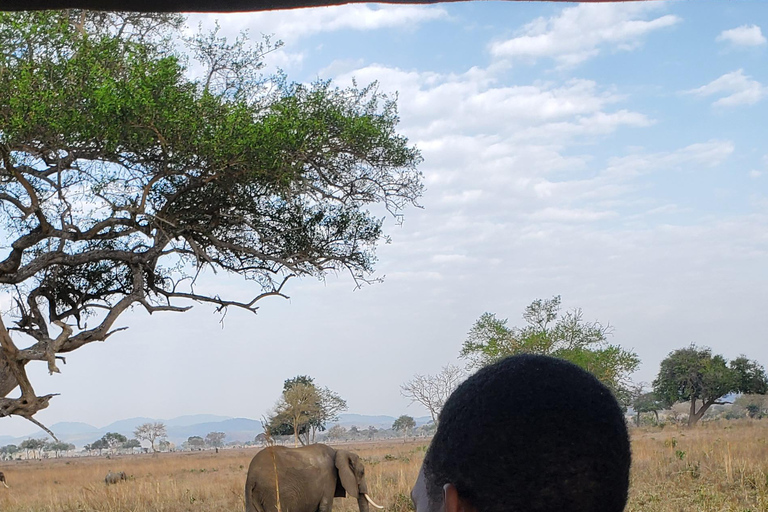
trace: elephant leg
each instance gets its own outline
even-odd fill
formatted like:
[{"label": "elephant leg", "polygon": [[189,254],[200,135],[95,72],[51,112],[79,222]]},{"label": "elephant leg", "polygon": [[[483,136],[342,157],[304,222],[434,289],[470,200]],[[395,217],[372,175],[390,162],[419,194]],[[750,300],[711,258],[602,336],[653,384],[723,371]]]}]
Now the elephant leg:
[{"label": "elephant leg", "polygon": [[321,499],[320,503],[318,507],[318,512],[332,512],[333,505],[335,492],[336,488],[336,483],[335,478],[333,484],[326,489]]},{"label": "elephant leg", "polygon": [[326,496],[322,498],[318,507],[317,512],[332,512],[333,502],[333,494],[329,497]]}]

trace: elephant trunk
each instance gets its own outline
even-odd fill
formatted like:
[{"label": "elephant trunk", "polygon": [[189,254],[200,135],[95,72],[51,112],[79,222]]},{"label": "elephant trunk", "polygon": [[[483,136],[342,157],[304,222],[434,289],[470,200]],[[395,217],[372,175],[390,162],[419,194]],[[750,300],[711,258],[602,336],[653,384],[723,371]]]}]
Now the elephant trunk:
[{"label": "elephant trunk", "polygon": [[363,493],[359,493],[357,501],[358,501],[359,512],[369,512],[369,504],[365,497],[367,495]]}]

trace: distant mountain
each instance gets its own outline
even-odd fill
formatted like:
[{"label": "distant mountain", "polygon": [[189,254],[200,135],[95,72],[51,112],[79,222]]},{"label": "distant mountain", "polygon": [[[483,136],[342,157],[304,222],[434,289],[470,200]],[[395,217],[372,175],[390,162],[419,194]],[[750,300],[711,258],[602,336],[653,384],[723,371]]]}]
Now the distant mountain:
[{"label": "distant mountain", "polygon": [[[167,420],[139,417],[120,420],[100,428],[82,422],[63,422],[50,425],[51,429],[61,441],[74,444],[79,448],[100,438],[108,432],[116,432],[131,438],[136,427],[146,422],[163,422],[167,428],[168,440],[179,445],[192,436],[204,437],[211,432],[222,432],[226,434],[225,442],[237,441],[242,442],[250,441],[264,431],[260,421],[246,418],[236,418],[206,414],[180,416]],[[338,423],[348,428],[354,425],[363,430],[371,425],[379,429],[390,429],[396,417],[381,415],[377,416],[353,414],[341,414]],[[0,446],[11,444],[19,444],[27,438],[48,438],[47,434],[41,430],[31,435],[17,437],[7,436],[0,436]],[[430,422],[431,417],[414,418],[418,426]]]},{"label": "distant mountain", "polygon": [[16,444],[16,442],[17,438],[12,436],[2,435],[0,437],[0,446],[4,446],[10,444]]},{"label": "distant mountain", "polygon": [[128,436],[133,437],[133,431],[140,425],[146,423],[159,422],[163,422],[165,421],[146,417],[137,417],[133,418],[116,421],[98,430],[106,432],[116,432]]},{"label": "distant mountain", "polygon": [[225,421],[233,418],[230,416],[225,416],[206,414],[198,414],[196,415],[187,415],[163,421],[167,427],[180,427],[189,426],[202,423],[208,423]]},{"label": "distant mountain", "polygon": [[225,442],[237,441],[241,442],[252,441],[259,433],[263,432],[261,422],[245,418],[233,418],[222,421],[201,423],[190,425],[175,427],[168,427],[167,430],[169,440],[179,445],[192,436],[199,436],[204,438],[209,432],[224,432],[226,435]]},{"label": "distant mountain", "polygon": [[[342,425],[340,426],[348,427],[355,426],[363,429],[369,426],[373,426],[379,429],[390,429],[396,418],[391,416],[382,415],[378,416],[374,416],[354,414],[340,414],[338,422],[333,422]],[[414,418],[417,426],[419,426],[431,422],[431,417],[426,416],[424,417],[418,417]]]}]

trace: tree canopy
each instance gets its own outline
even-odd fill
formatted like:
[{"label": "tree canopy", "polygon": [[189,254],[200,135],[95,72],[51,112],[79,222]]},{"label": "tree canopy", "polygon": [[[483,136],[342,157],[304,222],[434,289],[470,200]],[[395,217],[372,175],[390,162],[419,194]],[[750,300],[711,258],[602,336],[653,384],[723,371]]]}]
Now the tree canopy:
[{"label": "tree canopy", "polygon": [[161,440],[167,437],[167,432],[166,425],[161,422],[150,422],[139,425],[134,431],[134,436],[139,440],[145,440],[149,441],[153,452],[157,452],[158,451],[155,445],[156,440]]},{"label": "tree canopy", "polygon": [[271,435],[294,435],[295,444],[308,444],[314,441],[316,432],[325,430],[327,422],[337,421],[339,413],[347,409],[347,404],[339,395],[328,388],[320,388],[315,385],[313,378],[305,375],[300,375],[284,382],[284,390],[271,415],[268,419],[266,427]]},{"label": "tree canopy", "polygon": [[[252,44],[243,36],[231,43],[215,33],[182,38],[183,16],[72,10],[0,14],[0,243],[4,259],[0,263],[0,288],[14,297],[13,310],[0,315],[0,416],[19,415],[36,422],[33,417],[54,395],[37,396],[24,368],[29,361],[45,361],[51,373],[60,371],[56,360],[90,342],[102,341],[123,328],[115,326],[122,312],[135,305],[149,312],[186,310],[195,302],[212,304],[219,312],[233,306],[255,312],[264,296],[286,296],[285,283],[293,276],[321,277],[330,272],[348,272],[358,285],[374,279],[375,247],[385,237],[382,218],[369,211],[373,204],[400,219],[403,209],[417,200],[422,190],[419,153],[397,130],[397,104],[373,84],[339,89],[326,80],[307,85],[290,82],[282,74],[263,75],[264,56],[281,44],[268,39]],[[224,297],[196,281],[201,272],[235,273],[253,284],[250,297]],[[20,398],[6,398],[18,386]],[[194,77],[190,69],[203,69]]]},{"label": "tree canopy", "polygon": [[612,334],[611,325],[584,321],[582,309],[577,308],[561,314],[561,296],[555,296],[547,300],[537,299],[527,306],[523,314],[526,326],[520,327],[507,327],[508,319],[498,319],[495,314],[484,313],[471,329],[461,349],[460,357],[468,359],[470,366],[477,368],[484,367],[508,356],[527,353],[552,356],[567,360],[590,372],[611,389],[622,404],[627,405],[631,396],[629,377],[637,368],[640,362],[639,357],[633,352],[608,343],[608,336]]},{"label": "tree canopy", "polygon": [[396,419],[392,426],[392,429],[403,434],[406,437],[416,427],[416,423],[413,417],[406,415],[402,415]]},{"label": "tree canopy", "polygon": [[654,393],[667,407],[679,402],[690,402],[688,421],[689,426],[695,425],[712,405],[727,403],[720,400],[730,393],[764,394],[768,393],[768,378],[763,367],[756,361],[747,359],[744,355],[729,362],[721,355],[713,355],[710,348],[691,346],[671,352],[661,363],[658,375],[653,383]]}]

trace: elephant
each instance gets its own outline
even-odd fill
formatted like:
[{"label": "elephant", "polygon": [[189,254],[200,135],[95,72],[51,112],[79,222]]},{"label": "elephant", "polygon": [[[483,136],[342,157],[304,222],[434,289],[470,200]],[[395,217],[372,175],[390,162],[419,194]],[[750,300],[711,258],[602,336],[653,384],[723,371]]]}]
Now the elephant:
[{"label": "elephant", "polygon": [[125,472],[120,472],[114,473],[110,470],[107,474],[104,480],[107,485],[112,484],[116,484],[127,479]]},{"label": "elephant", "polygon": [[10,488],[9,487],[7,484],[5,476],[3,472],[0,472],[0,483],[2,483],[6,488]]},{"label": "elephant", "polygon": [[357,499],[360,512],[369,512],[369,504],[381,509],[369,496],[362,462],[357,454],[344,450],[337,450],[321,443],[297,448],[272,446],[259,451],[253,458],[249,466],[245,488],[245,512],[332,512],[333,498],[349,496]]}]

